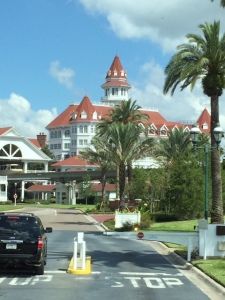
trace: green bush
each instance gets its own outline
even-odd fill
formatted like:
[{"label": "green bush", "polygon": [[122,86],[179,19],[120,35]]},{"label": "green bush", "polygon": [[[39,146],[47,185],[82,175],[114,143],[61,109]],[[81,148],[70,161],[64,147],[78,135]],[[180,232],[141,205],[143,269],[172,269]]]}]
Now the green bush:
[{"label": "green bush", "polygon": [[165,212],[155,212],[157,213],[151,214],[151,219],[155,221],[156,222],[164,222],[179,221],[179,216],[176,214],[170,213],[166,214]]},{"label": "green bush", "polygon": [[0,205],[11,205],[13,201],[12,200],[8,200],[6,201],[2,201],[1,200]]},{"label": "green bush", "polygon": [[151,225],[153,221],[152,221],[149,213],[147,212],[141,215],[141,221],[140,226],[139,224],[140,229],[145,229],[150,228]]},{"label": "green bush", "polygon": [[118,228],[115,228],[116,231],[124,232],[125,231],[133,231],[134,229],[134,224],[130,223],[132,222],[126,221],[128,222],[124,222],[122,227]]}]

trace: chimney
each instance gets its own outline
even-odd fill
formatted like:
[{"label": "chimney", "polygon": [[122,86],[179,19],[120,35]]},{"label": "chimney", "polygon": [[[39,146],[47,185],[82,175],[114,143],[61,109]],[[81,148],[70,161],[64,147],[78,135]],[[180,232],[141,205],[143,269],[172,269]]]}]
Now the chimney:
[{"label": "chimney", "polygon": [[38,143],[40,144],[41,148],[42,149],[46,147],[47,143],[47,136],[42,132],[41,134],[40,132],[37,136]]}]

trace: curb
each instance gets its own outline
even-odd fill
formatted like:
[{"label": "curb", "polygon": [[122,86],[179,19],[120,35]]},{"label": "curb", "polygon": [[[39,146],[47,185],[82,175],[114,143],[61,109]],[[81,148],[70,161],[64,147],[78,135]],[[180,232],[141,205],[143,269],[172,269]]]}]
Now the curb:
[{"label": "curb", "polygon": [[[72,274],[91,274],[91,258],[92,257],[88,256],[86,258],[86,266],[84,270],[80,268],[82,267],[80,266],[78,266],[77,269],[73,269],[73,265],[74,259],[72,258],[70,262],[69,266],[67,270],[67,273]],[[80,265],[79,263],[78,265]]]},{"label": "curb", "polygon": [[[225,297],[225,287],[224,287],[218,283],[199,269],[193,265],[177,254],[172,250],[162,243],[161,242],[157,242],[159,246],[159,247],[163,248],[164,252],[166,249],[167,253],[165,253],[169,256],[172,261],[173,265],[175,261],[180,265],[184,267],[188,270],[192,272],[201,280],[208,284],[208,286],[209,286],[220,295]],[[164,256],[165,258],[165,254],[161,254]],[[154,247],[152,244],[151,247],[152,245],[154,249]]]}]

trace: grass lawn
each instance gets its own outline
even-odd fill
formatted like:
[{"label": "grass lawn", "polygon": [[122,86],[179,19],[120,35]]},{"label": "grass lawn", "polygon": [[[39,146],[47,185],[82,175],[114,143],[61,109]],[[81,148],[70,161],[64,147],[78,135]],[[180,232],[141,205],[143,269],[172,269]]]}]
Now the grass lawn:
[{"label": "grass lawn", "polygon": [[76,209],[86,211],[88,212],[90,209],[90,211],[94,209],[95,207],[95,205],[87,205],[83,204],[71,205],[53,204],[45,203],[47,204],[32,204],[22,203],[18,203],[16,206],[12,204],[13,205],[0,205],[0,211],[6,211],[15,210],[32,207],[46,208],[46,207],[50,208],[67,209]]}]

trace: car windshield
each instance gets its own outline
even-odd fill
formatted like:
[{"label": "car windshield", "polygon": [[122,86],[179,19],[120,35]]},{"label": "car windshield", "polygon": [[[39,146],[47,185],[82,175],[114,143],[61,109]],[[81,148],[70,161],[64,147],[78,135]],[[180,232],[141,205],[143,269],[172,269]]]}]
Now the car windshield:
[{"label": "car windshield", "polygon": [[0,235],[18,235],[26,237],[31,236],[39,236],[40,232],[37,221],[33,217],[21,216],[0,216]]}]

